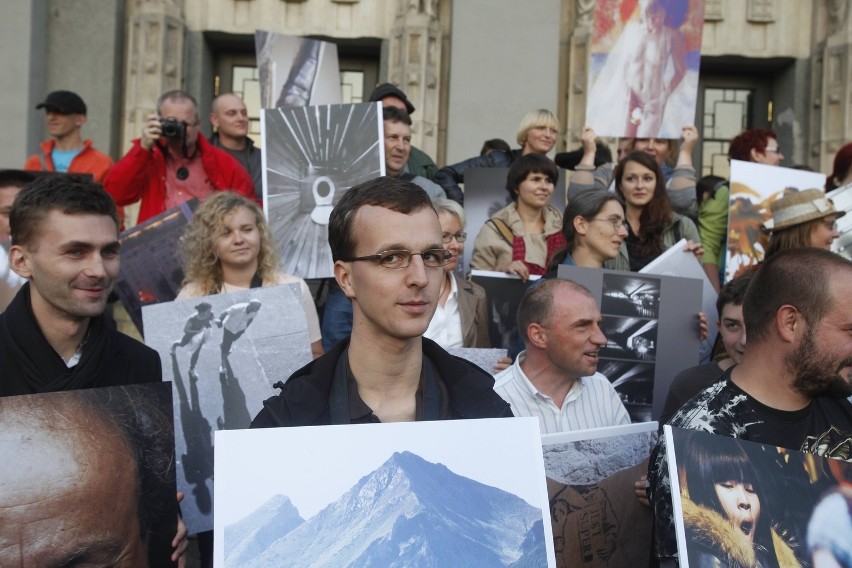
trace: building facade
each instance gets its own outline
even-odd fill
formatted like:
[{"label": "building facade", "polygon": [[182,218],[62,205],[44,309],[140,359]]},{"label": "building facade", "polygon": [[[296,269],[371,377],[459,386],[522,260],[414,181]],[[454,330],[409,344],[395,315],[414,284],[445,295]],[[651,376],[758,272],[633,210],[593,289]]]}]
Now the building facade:
[{"label": "building facade", "polygon": [[[564,128],[557,149],[575,148],[585,117],[589,44],[595,0],[35,0],[9,3],[0,24],[0,66],[3,70],[1,117],[13,134],[0,141],[0,167],[18,167],[44,137],[43,113],[33,108],[49,90],[70,89],[82,95],[90,109],[84,132],[101,149],[118,159],[141,132],[142,124],[162,92],[181,87],[197,97],[205,130],[210,102],[217,92],[234,91],[244,95],[254,117],[259,113],[253,36],[256,29],[323,39],[337,43],[344,101],[363,101],[377,83],[387,81],[400,85],[414,104],[414,142],[442,164],[476,155],[483,140],[500,136],[514,146],[517,125],[526,111],[542,107],[556,111]],[[852,65],[852,34],[850,0],[705,0],[705,21],[696,123],[703,139],[695,158],[703,173],[727,174],[726,141],[746,127],[771,127],[777,130],[787,166],[804,164],[827,173],[837,149],[852,138],[852,93],[849,76]]]}]

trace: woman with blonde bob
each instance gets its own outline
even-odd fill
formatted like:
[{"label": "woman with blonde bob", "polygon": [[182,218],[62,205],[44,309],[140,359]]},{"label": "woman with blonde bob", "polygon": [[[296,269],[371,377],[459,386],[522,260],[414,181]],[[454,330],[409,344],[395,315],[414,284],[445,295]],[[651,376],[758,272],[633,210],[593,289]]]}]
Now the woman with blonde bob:
[{"label": "woman with blonde bob", "polygon": [[440,169],[432,180],[443,187],[448,197],[463,205],[464,195],[459,185],[464,182],[464,173],[468,168],[489,167],[510,167],[521,156],[532,154],[545,155],[552,150],[556,142],[559,131],[559,123],[557,117],[551,112],[545,109],[539,109],[528,112],[522,119],[517,134],[517,141],[521,148],[507,152],[499,150],[495,150],[483,156],[477,156],[455,164],[448,165]]},{"label": "woman with blonde bob", "polygon": [[770,233],[764,260],[785,249],[809,247],[830,249],[832,243],[839,235],[836,225],[836,220],[844,216],[846,212],[837,210],[821,189],[808,189],[798,192],[790,192],[770,204],[772,218],[763,224],[763,230]]},{"label": "woman with blonde bob", "polygon": [[283,273],[279,267],[278,259],[264,215],[255,202],[231,192],[218,192],[203,203],[197,210],[180,243],[185,272],[183,287],[176,299],[184,299],[288,283],[296,283],[300,285],[313,357],[317,357],[323,353],[320,331],[316,309],[308,287],[303,279]]}]

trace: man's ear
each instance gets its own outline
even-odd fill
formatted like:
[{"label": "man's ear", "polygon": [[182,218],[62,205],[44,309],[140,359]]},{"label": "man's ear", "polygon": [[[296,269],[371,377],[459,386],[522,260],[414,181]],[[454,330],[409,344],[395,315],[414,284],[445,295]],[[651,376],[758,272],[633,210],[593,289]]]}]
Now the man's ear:
[{"label": "man's ear", "polygon": [[547,334],[545,328],[538,323],[533,322],[528,325],[527,330],[527,340],[529,345],[542,349],[546,348],[547,344]]},{"label": "man's ear", "polygon": [[776,313],[775,320],[776,329],[779,335],[785,342],[792,343],[796,343],[803,332],[806,325],[804,317],[798,309],[791,305],[782,305]]},{"label": "man's ear", "polygon": [[24,278],[30,278],[32,274],[30,266],[29,252],[23,247],[19,245],[13,245],[10,249],[8,254],[10,267],[20,276]]},{"label": "man's ear", "polygon": [[216,114],[216,113],[211,112],[209,119],[211,124],[212,125],[214,129],[218,129],[219,124],[219,120],[217,115]]},{"label": "man's ear", "polygon": [[346,263],[342,261],[336,261],[333,268],[335,278],[339,286],[346,296],[351,299],[355,297],[354,289],[351,276],[351,263]]},{"label": "man's ear", "polygon": [[75,124],[77,127],[81,127],[86,123],[87,119],[87,115],[81,114],[77,114],[77,116],[75,120]]}]

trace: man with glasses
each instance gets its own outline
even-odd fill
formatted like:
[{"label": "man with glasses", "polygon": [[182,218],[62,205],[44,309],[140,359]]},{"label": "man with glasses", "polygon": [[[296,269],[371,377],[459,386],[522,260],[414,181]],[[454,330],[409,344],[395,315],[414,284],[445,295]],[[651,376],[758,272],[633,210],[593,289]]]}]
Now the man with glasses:
[{"label": "man with glasses", "polygon": [[496,376],[495,391],[510,404],[514,415],[539,417],[542,434],[629,424],[630,418],[618,395],[607,378],[597,371],[600,350],[607,345],[607,340],[599,326],[602,320],[598,306],[594,298],[586,288],[570,280],[548,279],[528,289],[518,308],[518,328],[522,336],[526,350],[520,353],[512,366]]},{"label": "man with glasses", "polygon": [[133,146],[121,160],[116,163],[105,182],[105,187],[120,207],[141,201],[138,223],[196,197],[202,202],[215,191],[229,190],[255,200],[254,187],[250,176],[235,158],[210,144],[199,131],[199,120],[195,98],[183,91],[175,90],[162,94],[157,103],[157,114],[148,115],[140,138],[133,141]]},{"label": "man with glasses", "polygon": [[417,186],[397,178],[379,177],[349,189],[332,212],[328,228],[336,282],[353,304],[353,326],[351,336],[335,345],[330,351],[293,374],[281,388],[281,394],[264,401],[264,407],[252,423],[252,427],[297,426],[512,416],[508,406],[493,390],[493,378],[476,366],[449,354],[432,341],[422,337],[436,309],[445,264],[451,254],[442,247],[441,225],[427,194]]}]

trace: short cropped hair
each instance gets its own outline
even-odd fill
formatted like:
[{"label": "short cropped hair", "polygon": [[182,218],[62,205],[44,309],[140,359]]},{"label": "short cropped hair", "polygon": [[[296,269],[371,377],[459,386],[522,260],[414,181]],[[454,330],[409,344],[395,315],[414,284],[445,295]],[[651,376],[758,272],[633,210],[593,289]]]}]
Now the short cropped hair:
[{"label": "short cropped hair", "polygon": [[529,112],[522,118],[517,135],[517,142],[522,147],[525,145],[529,131],[533,128],[545,126],[559,131],[559,122],[556,116],[548,110],[544,109],[538,109]]},{"label": "short cropped hair", "polygon": [[743,304],[746,292],[754,274],[750,272],[732,280],[723,286],[719,293],[716,303],[718,317],[721,318],[724,307],[728,305],[740,306]]},{"label": "short cropped hair", "polygon": [[409,114],[404,110],[397,107],[383,107],[383,121],[398,122],[406,124],[410,126],[413,124]]},{"label": "short cropped hair", "polygon": [[362,206],[377,206],[407,215],[428,208],[435,211],[427,192],[414,183],[394,177],[382,176],[349,188],[334,208],[330,216],[328,228],[329,240],[333,262],[354,257],[356,246],[356,238],[352,227],[356,213]]},{"label": "short cropped hair", "polygon": [[199,121],[198,106],[196,99],[188,93],[182,90],[172,90],[162,94],[158,99],[156,106],[157,114],[162,115],[161,110],[162,107],[165,102],[183,102],[188,101],[192,103],[195,109],[195,113],[196,121]]},{"label": "short cropped hair", "polygon": [[813,328],[830,310],[835,301],[847,301],[847,299],[833,297],[829,285],[833,278],[849,278],[852,274],[838,275],[843,271],[852,272],[852,262],[825,249],[799,248],[782,251],[765,261],[754,275],[746,293],[743,304],[743,316],[750,344],[765,339],[773,325],[778,310],[785,305],[792,305],[801,312],[809,327]]},{"label": "short cropped hair", "polygon": [[466,228],[466,216],[463,207],[456,201],[450,199],[438,198],[433,203],[437,213],[446,212],[452,214],[457,218],[462,229]]},{"label": "short cropped hair", "polygon": [[530,324],[535,323],[542,325],[549,325],[552,317],[554,293],[557,289],[564,286],[579,293],[594,297],[589,289],[574,281],[563,279],[544,279],[527,289],[519,305],[517,317],[517,324],[525,344],[529,343],[528,329]]},{"label": "short cropped hair", "polygon": [[56,210],[69,215],[80,214],[103,215],[111,218],[116,223],[116,235],[119,227],[116,205],[112,198],[101,185],[91,180],[91,176],[70,174],[39,177],[19,193],[14,202],[10,212],[10,231],[12,245],[31,245],[35,239],[43,221],[51,211]]},{"label": "short cropped hair", "polygon": [[540,173],[547,176],[553,184],[557,183],[559,174],[557,166],[551,159],[544,155],[534,153],[530,153],[519,157],[512,164],[507,175],[506,188],[510,195],[513,201],[517,202],[519,189],[521,184],[527,177],[531,173]]},{"label": "short cropped hair", "polygon": [[770,138],[778,139],[775,131],[769,129],[755,128],[757,129],[746,130],[737,135],[731,142],[729,148],[728,156],[730,160],[752,161],[751,150],[753,149],[761,153],[765,153],[767,143]]},{"label": "short cropped hair", "polygon": [[22,170],[9,169],[0,171],[0,188],[13,187],[21,189],[34,181],[37,177],[34,173]]}]

